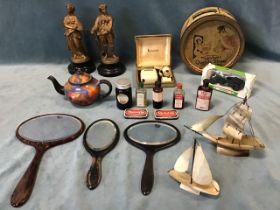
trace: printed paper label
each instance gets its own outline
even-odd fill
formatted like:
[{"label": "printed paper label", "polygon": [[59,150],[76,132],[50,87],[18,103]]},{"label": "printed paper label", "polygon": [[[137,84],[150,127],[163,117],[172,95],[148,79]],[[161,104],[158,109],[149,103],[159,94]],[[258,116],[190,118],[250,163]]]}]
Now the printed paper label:
[{"label": "printed paper label", "polygon": [[154,114],[156,119],[176,119],[178,118],[178,114],[177,110],[156,110]]},{"label": "printed paper label", "polygon": [[164,101],[163,100],[163,93],[161,92],[159,93],[153,92],[153,101],[158,102]]},{"label": "printed paper label", "polygon": [[125,118],[146,118],[148,117],[148,113],[147,109],[137,109],[133,108],[131,109],[125,109],[124,114]]},{"label": "printed paper label", "polygon": [[183,106],[183,102],[184,98],[182,94],[178,94],[176,95],[175,96],[174,107],[177,108],[182,108]]},{"label": "printed paper label", "polygon": [[119,94],[117,97],[117,99],[120,104],[124,104],[128,103],[129,99],[129,97],[127,95],[123,94]]},{"label": "printed paper label", "polygon": [[137,106],[141,107],[145,106],[145,94],[141,93],[137,93],[137,97],[136,102],[137,100]]},{"label": "printed paper label", "polygon": [[197,101],[196,104],[196,108],[202,110],[208,110],[209,108],[210,102],[211,92],[201,91],[202,90],[198,91]]}]

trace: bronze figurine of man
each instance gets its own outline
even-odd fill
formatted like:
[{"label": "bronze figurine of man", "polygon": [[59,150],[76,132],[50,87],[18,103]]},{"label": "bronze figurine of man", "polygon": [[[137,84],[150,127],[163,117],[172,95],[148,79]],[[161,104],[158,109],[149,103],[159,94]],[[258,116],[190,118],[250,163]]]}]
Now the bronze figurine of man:
[{"label": "bronze figurine of man", "polygon": [[91,30],[91,34],[94,34],[97,38],[98,43],[99,45],[101,57],[101,63],[106,64],[115,64],[119,62],[119,57],[115,54],[114,49],[114,41],[113,24],[113,20],[112,16],[108,15],[107,10],[107,5],[103,3],[99,5],[99,10],[100,14],[96,19],[94,24]]},{"label": "bronze figurine of man", "polygon": [[68,47],[71,53],[71,60],[72,62],[77,64],[86,62],[90,59],[88,58],[90,57],[86,56],[84,48],[82,44],[82,39],[81,34],[83,30],[83,27],[81,23],[75,15],[75,7],[73,4],[69,3],[66,6],[68,15],[64,17],[64,21],[63,21],[65,29],[65,31],[64,35],[65,35]]}]

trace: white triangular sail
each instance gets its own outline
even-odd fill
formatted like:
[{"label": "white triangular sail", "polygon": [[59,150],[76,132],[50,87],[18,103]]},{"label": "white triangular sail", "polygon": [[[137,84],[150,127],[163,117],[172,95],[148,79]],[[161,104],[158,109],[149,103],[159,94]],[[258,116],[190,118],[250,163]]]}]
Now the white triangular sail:
[{"label": "white triangular sail", "polygon": [[211,116],[191,126],[191,129],[195,131],[200,132],[207,130],[211,125],[219,119],[225,115],[214,115],[212,116]]},{"label": "white triangular sail", "polygon": [[213,180],[211,171],[210,170],[209,165],[203,152],[202,148],[200,144],[197,144],[194,160],[193,166],[192,179],[197,183],[201,185],[209,185],[212,181]]},{"label": "white triangular sail", "polygon": [[252,113],[252,109],[249,105],[245,103],[246,104],[240,103],[235,107],[239,110],[240,110],[240,111],[245,118],[250,119],[251,119]]},{"label": "white triangular sail", "polygon": [[176,161],[176,162],[174,166],[174,170],[180,172],[187,172],[189,167],[189,164],[191,160],[193,153],[193,147],[190,147],[187,149],[180,155]]},{"label": "white triangular sail", "polygon": [[245,123],[249,120],[250,120],[252,113],[252,109],[246,104],[240,103],[235,104],[233,107],[226,118],[225,121],[223,129],[223,132],[228,136],[234,139],[238,140],[242,140],[243,136],[245,135],[244,132]]},{"label": "white triangular sail", "polygon": [[245,134],[235,126],[232,125],[228,123],[226,123],[223,128],[223,130],[224,134],[225,134],[230,137],[237,140],[241,140]]}]

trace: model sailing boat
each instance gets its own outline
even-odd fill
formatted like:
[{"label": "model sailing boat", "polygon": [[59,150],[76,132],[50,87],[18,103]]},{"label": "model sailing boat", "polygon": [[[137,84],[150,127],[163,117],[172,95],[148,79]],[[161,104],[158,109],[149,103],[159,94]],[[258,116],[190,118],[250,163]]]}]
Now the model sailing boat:
[{"label": "model sailing boat", "polygon": [[[237,103],[227,112],[223,115],[214,115],[207,118],[189,127],[185,125],[186,127],[199,134],[203,136],[209,140],[217,144],[217,152],[228,155],[237,156],[242,156],[249,155],[249,150],[255,150],[264,149],[265,145],[255,136],[250,121],[252,114],[252,110],[247,102],[247,97],[241,102]],[[208,128],[219,119],[225,116],[226,115],[223,128],[222,128],[224,135],[222,136],[214,135],[207,132]],[[248,123],[250,127],[250,133],[249,135],[245,133],[245,124]]]},{"label": "model sailing boat", "polygon": [[181,154],[177,160],[173,169],[168,172],[171,177],[180,183],[180,188],[192,193],[199,195],[201,192],[209,195],[216,196],[220,194],[220,189],[218,183],[213,179],[212,174],[207,161],[203,152],[201,145],[197,143],[195,138],[194,145],[186,150]]}]

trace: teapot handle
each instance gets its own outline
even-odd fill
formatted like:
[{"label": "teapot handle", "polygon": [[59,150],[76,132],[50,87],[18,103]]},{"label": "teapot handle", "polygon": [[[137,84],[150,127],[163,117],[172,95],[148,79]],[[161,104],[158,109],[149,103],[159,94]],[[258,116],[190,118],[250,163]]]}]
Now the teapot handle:
[{"label": "teapot handle", "polygon": [[100,97],[104,98],[110,95],[110,94],[112,90],[112,84],[107,80],[102,79],[102,81],[101,79],[99,83],[102,84],[106,84],[108,87],[110,89],[106,92],[108,93],[106,93]]}]

